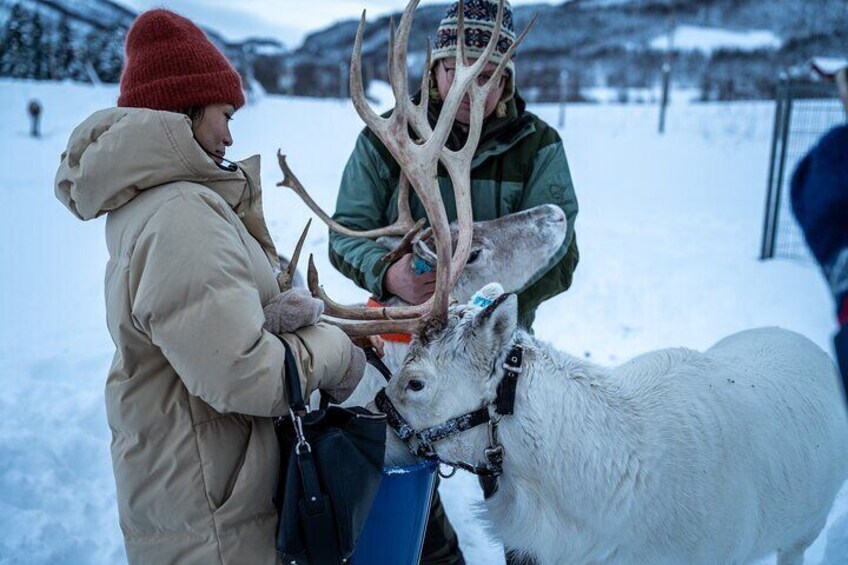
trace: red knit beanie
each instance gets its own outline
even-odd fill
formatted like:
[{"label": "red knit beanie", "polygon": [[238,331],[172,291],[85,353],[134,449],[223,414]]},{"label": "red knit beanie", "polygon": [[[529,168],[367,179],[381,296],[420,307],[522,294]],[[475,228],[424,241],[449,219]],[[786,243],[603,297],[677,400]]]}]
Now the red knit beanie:
[{"label": "red knit beanie", "polygon": [[244,105],[245,100],[239,75],[225,57],[196,25],[184,17],[164,9],[155,9],[143,13],[136,19],[127,33],[125,45],[125,65],[121,76],[118,106],[174,111],[220,103],[228,103],[238,108]]}]

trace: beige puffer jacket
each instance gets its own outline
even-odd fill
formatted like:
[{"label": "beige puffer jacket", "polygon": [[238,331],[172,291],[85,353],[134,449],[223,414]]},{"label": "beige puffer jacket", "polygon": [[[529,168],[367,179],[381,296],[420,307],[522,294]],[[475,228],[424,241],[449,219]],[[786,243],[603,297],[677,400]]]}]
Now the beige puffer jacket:
[{"label": "beige puffer jacket", "polygon": [[[106,410],[112,434],[112,454],[121,525],[130,563],[274,563],[275,509],[272,500],[276,488],[279,456],[271,418],[288,412],[284,385],[284,349],[277,337],[263,331],[263,305],[279,292],[272,265],[277,257],[262,214],[258,156],[244,161],[235,173],[218,167],[194,141],[188,119],[180,114],[140,109],[114,108],[95,113],[73,132],[56,177],[56,196],[78,217],[86,221],[108,212],[106,235],[110,255],[105,284],[108,327],[117,349],[106,385]],[[321,324],[283,336],[296,355],[306,391],[337,381],[350,361],[349,339],[336,328]]]}]

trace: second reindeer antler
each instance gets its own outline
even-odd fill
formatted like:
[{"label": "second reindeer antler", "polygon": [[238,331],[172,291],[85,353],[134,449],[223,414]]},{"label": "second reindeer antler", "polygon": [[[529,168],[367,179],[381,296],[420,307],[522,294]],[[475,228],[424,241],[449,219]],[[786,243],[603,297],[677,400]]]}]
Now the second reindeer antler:
[{"label": "second reindeer antler", "polygon": [[[356,37],[351,63],[350,84],[351,99],[360,117],[385,145],[402,170],[398,222],[385,228],[357,232],[335,222],[315,204],[286,164],[284,156],[277,154],[285,178],[279,185],[289,186],[334,231],[347,236],[374,238],[384,235],[403,235],[407,244],[421,229],[423,222],[414,223],[409,210],[407,179],[424,207],[431,228],[436,249],[436,284],[434,296],[419,306],[376,308],[343,306],[330,299],[318,284],[317,273],[310,260],[310,290],[325,302],[325,313],[351,336],[390,332],[416,333],[426,322],[439,322],[446,319],[450,293],[470,255],[473,225],[470,188],[471,163],[482,131],[485,101],[489,93],[498,83],[515,49],[532,26],[532,21],[505,53],[491,78],[483,85],[478,84],[477,77],[491,59],[499,40],[504,10],[504,0],[499,1],[497,18],[484,53],[470,65],[467,61],[464,40],[464,7],[460,1],[458,12],[456,67],[454,77],[436,124],[431,126],[428,116],[431,51],[428,43],[420,99],[417,104],[412,101],[408,88],[407,49],[412,22],[419,0],[411,0],[402,14],[396,37],[392,26],[389,48],[389,77],[396,103],[394,111],[386,118],[379,116],[368,104],[365,97],[361,64],[366,15],[363,11]],[[443,164],[452,181],[457,209],[458,231],[456,246],[453,251],[448,219],[438,182],[438,162]],[[464,96],[469,96],[471,107],[468,135],[462,148],[454,151],[445,146]]]}]

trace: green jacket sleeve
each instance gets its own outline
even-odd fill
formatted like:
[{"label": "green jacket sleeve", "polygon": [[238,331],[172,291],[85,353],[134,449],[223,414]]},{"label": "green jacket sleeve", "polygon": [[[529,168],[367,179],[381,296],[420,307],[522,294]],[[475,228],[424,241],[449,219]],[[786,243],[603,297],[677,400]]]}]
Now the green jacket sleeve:
[{"label": "green jacket sleeve", "polygon": [[[394,219],[387,216],[394,189],[390,167],[368,134],[364,132],[359,136],[354,150],[344,170],[333,217],[339,223],[352,229],[365,230],[381,228],[390,224]],[[373,241],[365,238],[346,236],[331,232],[329,239],[329,257],[332,265],[362,288],[381,299],[383,294],[383,278],[389,265],[381,261],[387,250]]]},{"label": "green jacket sleeve", "polygon": [[535,318],[535,311],[542,302],[568,289],[571,285],[573,273],[579,260],[579,255],[575,233],[575,222],[578,211],[578,204],[565,153],[560,139],[556,136],[555,142],[542,147],[537,154],[531,175],[525,187],[520,206],[522,210],[548,203],[558,205],[565,212],[568,224],[566,237],[562,247],[551,261],[551,266],[519,293],[519,321],[525,328],[530,328]]}]

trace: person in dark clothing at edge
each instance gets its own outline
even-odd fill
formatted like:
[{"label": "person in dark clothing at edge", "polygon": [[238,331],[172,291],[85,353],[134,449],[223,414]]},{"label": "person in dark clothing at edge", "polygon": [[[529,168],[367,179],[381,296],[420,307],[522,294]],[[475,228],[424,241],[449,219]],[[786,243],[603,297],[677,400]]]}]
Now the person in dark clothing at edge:
[{"label": "person in dark clothing at edge", "polygon": [[[488,220],[543,204],[555,204],[565,212],[569,224],[566,239],[547,270],[518,293],[520,322],[528,329],[532,328],[536,310],[542,302],[569,289],[579,257],[574,228],[578,205],[561,139],[553,128],[525,109],[525,103],[516,90],[514,61],[510,61],[498,87],[493,89],[485,105],[483,130],[472,165],[472,207],[475,221]],[[353,229],[366,230],[390,225],[397,217],[398,182],[401,169],[375,134],[366,129],[360,135],[344,171],[333,218],[340,223]],[[381,262],[386,250],[371,240],[330,233],[329,258],[335,268],[373,295],[376,302],[395,295],[412,304],[421,304],[433,294],[436,273],[417,273],[412,266],[412,254],[407,254],[389,266]],[[453,82],[456,52],[458,3],[453,3],[438,27],[430,71],[430,123],[435,124],[445,95]],[[444,511],[437,490],[432,503],[421,562],[429,565],[465,563],[456,535]],[[465,0],[464,5],[464,38],[468,60],[473,62],[482,54],[489,39],[498,11],[497,0]],[[515,38],[512,11],[507,1],[498,48],[478,79],[485,84]],[[459,149],[467,136],[470,107],[467,95],[458,111],[447,146]],[[449,220],[456,220],[456,207],[449,176],[440,166],[439,181]],[[410,207],[416,220],[425,216],[424,208],[414,194],[410,196]],[[508,563],[520,562],[508,554]]]},{"label": "person in dark clothing at edge", "polygon": [[[837,317],[840,328],[834,339],[834,347],[843,383],[843,392],[848,403],[848,125],[844,124],[832,129],[821,138],[818,143],[800,162],[793,175],[791,185],[791,201],[793,211],[804,233],[807,243],[825,275],[835,301]],[[835,76],[840,97],[848,116],[848,67],[843,67]]]}]

